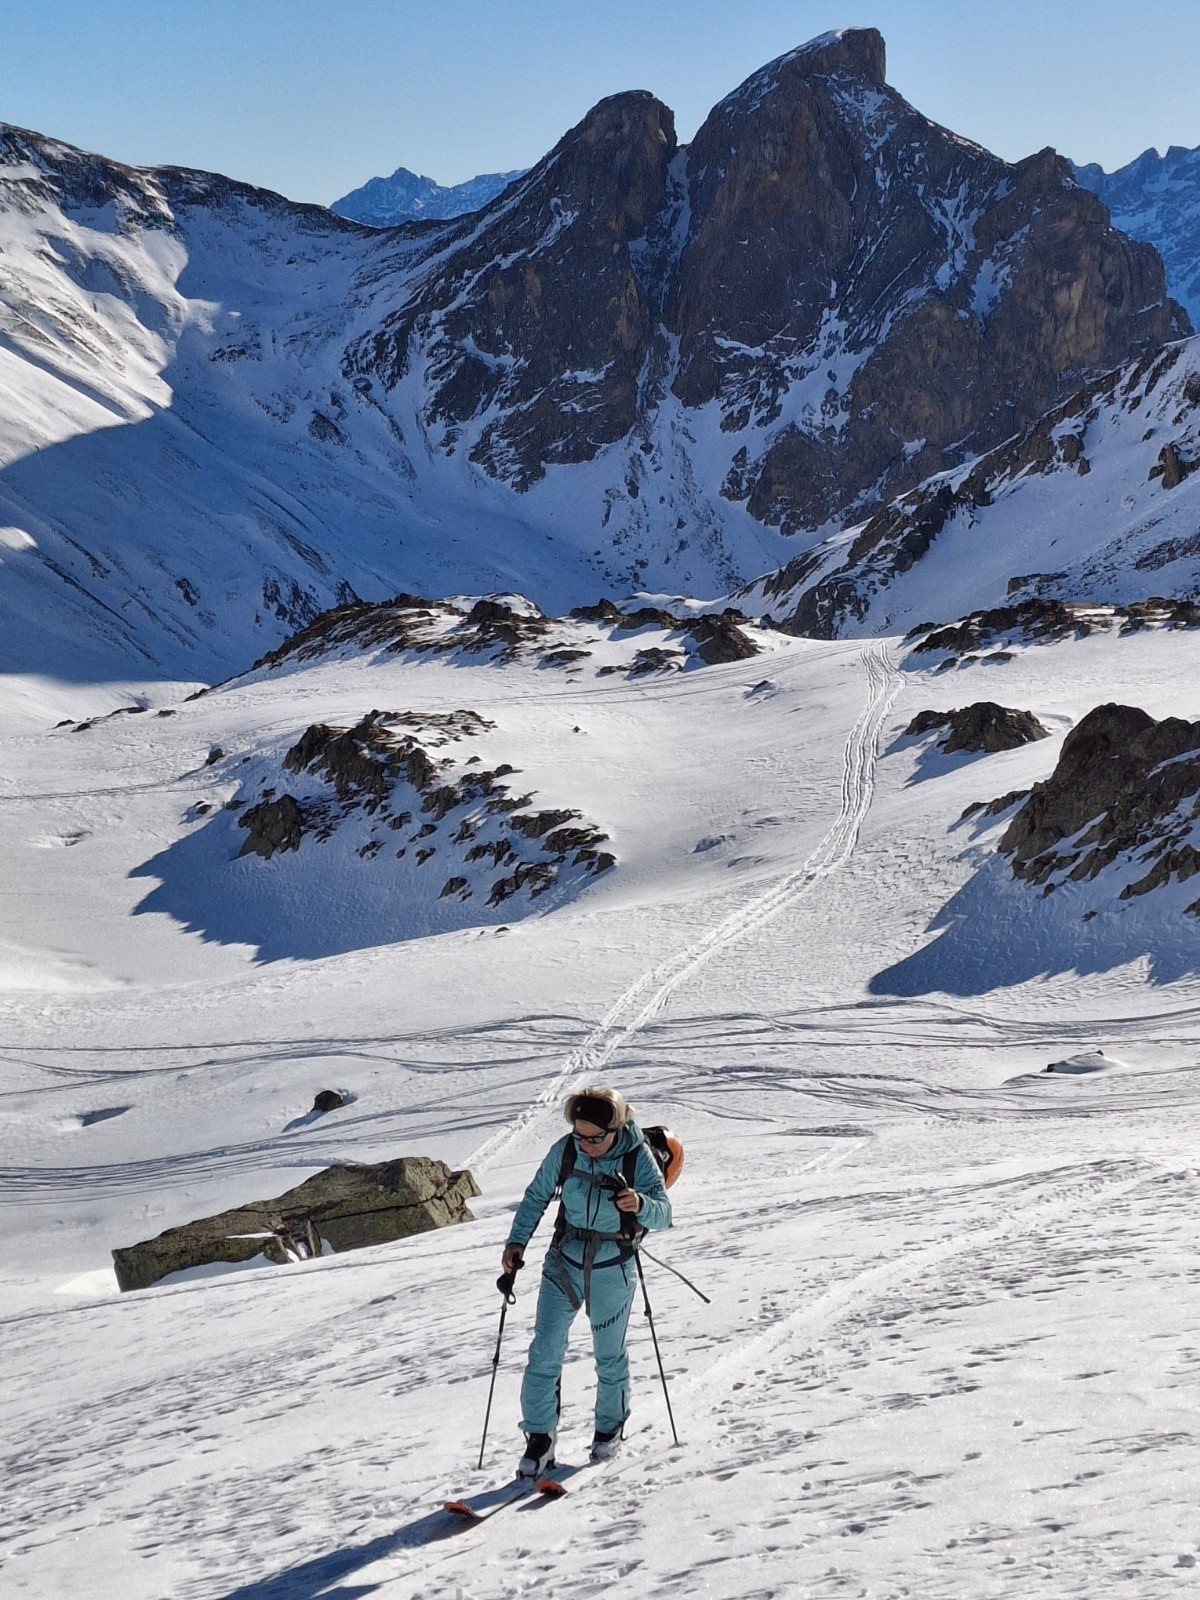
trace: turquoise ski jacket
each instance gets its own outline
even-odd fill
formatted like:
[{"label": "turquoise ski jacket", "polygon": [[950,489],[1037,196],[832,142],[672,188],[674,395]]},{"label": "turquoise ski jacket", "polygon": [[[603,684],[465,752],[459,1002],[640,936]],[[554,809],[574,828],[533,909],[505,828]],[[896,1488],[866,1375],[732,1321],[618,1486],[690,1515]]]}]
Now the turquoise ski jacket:
[{"label": "turquoise ski jacket", "polygon": [[[637,1157],[633,1186],[643,1201],[635,1219],[641,1227],[658,1230],[671,1226],[671,1207],[658,1163],[644,1142],[642,1132],[634,1121],[623,1126],[611,1150],[596,1159],[577,1146],[573,1173],[563,1188],[562,1201],[568,1223],[577,1228],[602,1233],[619,1233],[623,1215],[616,1207],[614,1193],[588,1180],[594,1176],[613,1178],[623,1177],[623,1157],[636,1147]],[[526,1190],[514,1216],[507,1243],[526,1246],[555,1194],[562,1168],[563,1154],[571,1133],[554,1143]],[[597,1266],[618,1254],[618,1246],[608,1242],[596,1257]]]}]

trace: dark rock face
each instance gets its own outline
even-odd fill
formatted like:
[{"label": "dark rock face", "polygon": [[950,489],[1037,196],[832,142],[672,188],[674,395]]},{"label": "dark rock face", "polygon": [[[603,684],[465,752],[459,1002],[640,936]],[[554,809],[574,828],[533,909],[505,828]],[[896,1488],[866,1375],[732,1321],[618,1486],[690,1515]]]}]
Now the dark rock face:
[{"label": "dark rock face", "polygon": [[[620,439],[651,447],[664,401],[716,408],[729,447],[722,494],[784,530],[812,528],[871,506],[1025,427],[1092,376],[1190,331],[1185,312],[1168,299],[1157,253],[1110,228],[1103,204],[1073,181],[1068,164],[1048,149],[1013,166],[926,120],[886,84],[883,38],[867,28],[825,36],[765,67],[713,109],[688,149],[677,152],[671,112],[647,93],[622,94],[602,102],[537,166],[469,224],[452,225],[402,308],[347,353],[346,372],[382,403],[404,376],[418,370],[428,386],[422,421],[448,453],[463,448],[491,475],[526,490],[554,463],[584,462]],[[624,493],[636,500],[644,468],[631,455]]]},{"label": "dark rock face", "polygon": [[993,702],[978,702],[963,708],[944,712],[929,710],[919,713],[905,728],[906,735],[920,735],[937,728],[947,730],[937,743],[946,755],[957,752],[992,753],[1013,749],[1048,736],[1047,731],[1031,712],[1003,707]]},{"label": "dark rock face", "polygon": [[453,1171],[442,1162],[416,1156],[373,1165],[329,1167],[275,1199],[256,1202],[163,1232],[157,1238],[112,1251],[119,1288],[124,1291],[147,1288],[172,1272],[219,1262],[239,1263],[263,1254],[278,1264],[320,1253],[324,1243],[337,1252],[394,1241],[437,1227],[473,1220],[466,1201],[481,1192],[469,1171]]},{"label": "dark rock face", "polygon": [[294,797],[285,794],[277,799],[260,803],[248,809],[238,820],[238,826],[250,830],[238,856],[254,853],[268,860],[277,850],[289,851],[298,849],[304,829],[303,812]]},{"label": "dark rock face", "polygon": [[1200,871],[1200,853],[1186,841],[1200,812],[1200,724],[1172,718],[1157,722],[1139,708],[1106,703],[1092,711],[1067,735],[1055,770],[1045,782],[1036,784],[1000,840],[1000,849],[1012,857],[1014,876],[1052,890],[1055,878],[1090,879],[1125,854],[1143,873],[1124,887],[1121,898],[1138,896],[1173,879],[1183,880]]},{"label": "dark rock face", "polygon": [[315,1098],[312,1111],[323,1114],[342,1107],[346,1103],[343,1097],[338,1091],[326,1089],[318,1092]]},{"label": "dark rock face", "polygon": [[629,432],[636,417],[638,380],[652,331],[647,305],[639,287],[632,249],[663,208],[668,166],[677,148],[672,113],[650,94],[634,92],[602,100],[529,175],[486,211],[487,226],[461,226],[456,247],[444,251],[409,303],[351,356],[351,365],[397,383],[418,359],[432,387],[428,419],[452,449],[460,425],[494,405],[500,410],[471,449],[471,459],[522,489],[539,479],[550,462],[580,462]]},{"label": "dark rock face", "polygon": [[1183,482],[1193,469],[1193,463],[1183,458],[1177,444],[1172,441],[1165,445],[1160,452],[1157,464],[1151,471],[1151,478],[1160,478],[1164,489],[1169,490],[1177,487]]},{"label": "dark rock face", "polygon": [[736,613],[727,611],[719,615],[700,617],[692,623],[689,630],[698,656],[709,666],[750,659],[759,653],[758,647],[735,622]]}]

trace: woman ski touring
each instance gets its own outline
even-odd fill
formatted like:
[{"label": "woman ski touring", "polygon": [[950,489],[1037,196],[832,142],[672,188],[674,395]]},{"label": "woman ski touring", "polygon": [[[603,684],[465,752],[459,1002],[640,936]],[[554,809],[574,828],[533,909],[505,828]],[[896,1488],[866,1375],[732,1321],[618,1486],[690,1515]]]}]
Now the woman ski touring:
[{"label": "woman ski touring", "polygon": [[567,1097],[563,1111],[572,1131],[552,1146],[518,1205],[503,1256],[503,1272],[512,1273],[522,1263],[525,1249],[552,1198],[562,1195],[553,1239],[544,1259],[533,1338],[521,1389],[522,1425],[527,1445],[517,1475],[537,1479],[553,1464],[560,1405],[561,1375],[570,1326],[580,1308],[586,1307],[592,1332],[597,1378],[592,1460],[604,1459],[616,1450],[629,1412],[626,1334],[637,1278],[633,1252],[640,1231],[670,1226],[671,1210],[661,1171],[623,1097],[611,1088],[578,1089]]}]

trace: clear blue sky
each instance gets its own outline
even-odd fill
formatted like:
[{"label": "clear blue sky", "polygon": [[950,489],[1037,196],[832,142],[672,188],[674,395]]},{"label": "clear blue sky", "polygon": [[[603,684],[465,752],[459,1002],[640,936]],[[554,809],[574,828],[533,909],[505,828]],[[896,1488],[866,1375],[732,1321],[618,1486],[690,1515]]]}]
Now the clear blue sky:
[{"label": "clear blue sky", "polygon": [[924,113],[1013,160],[1049,144],[1078,160],[1119,166],[1150,145],[1200,145],[1200,0],[819,0],[441,0],[441,4],[386,0],[0,0],[0,118],[133,163],[174,163],[215,170],[325,204],[372,176],[404,165],[446,182],[533,163],[600,97],[626,88],[649,88],[674,109],[681,138],[689,138],[711,105],[757,66],[830,27],[875,24],[888,40],[889,80]]}]

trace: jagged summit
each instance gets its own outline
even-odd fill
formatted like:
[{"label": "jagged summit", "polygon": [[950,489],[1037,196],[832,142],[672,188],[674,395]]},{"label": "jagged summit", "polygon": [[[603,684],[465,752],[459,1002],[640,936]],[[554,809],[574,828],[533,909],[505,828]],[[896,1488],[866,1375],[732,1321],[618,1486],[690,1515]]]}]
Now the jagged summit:
[{"label": "jagged summit", "polygon": [[849,28],[827,32],[784,54],[757,70],[719,103],[718,109],[736,104],[752,109],[768,94],[789,82],[812,76],[839,76],[856,79],[873,86],[883,86],[886,75],[886,46],[882,35],[876,28]]}]

